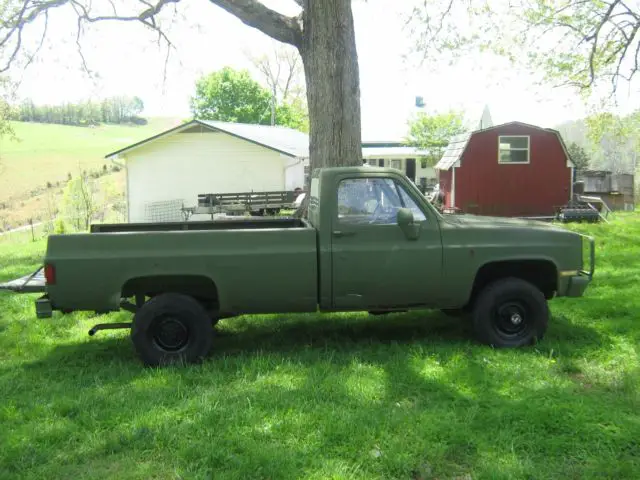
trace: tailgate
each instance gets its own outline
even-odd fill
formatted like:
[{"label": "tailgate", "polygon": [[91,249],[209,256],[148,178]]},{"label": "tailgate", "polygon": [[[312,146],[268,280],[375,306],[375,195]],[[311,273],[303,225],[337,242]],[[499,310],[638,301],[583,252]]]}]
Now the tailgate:
[{"label": "tailgate", "polygon": [[30,274],[14,280],[4,283],[0,283],[0,290],[7,290],[19,293],[44,293],[46,290],[46,284],[43,267]]}]

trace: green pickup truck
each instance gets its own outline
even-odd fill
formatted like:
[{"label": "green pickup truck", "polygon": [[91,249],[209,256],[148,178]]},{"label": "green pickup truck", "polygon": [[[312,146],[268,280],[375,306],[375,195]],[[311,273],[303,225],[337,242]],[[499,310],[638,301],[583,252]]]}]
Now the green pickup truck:
[{"label": "green pickup truck", "polygon": [[315,170],[312,175],[307,219],[273,218],[195,222],[93,225],[89,234],[50,235],[42,269],[28,276],[0,286],[15,291],[44,293],[36,302],[37,317],[50,317],[55,312],[91,311],[101,314],[125,309],[135,314],[132,323],[97,324],[89,333],[108,328],[130,328],[133,344],[144,364],[155,365],[178,361],[195,362],[206,356],[212,348],[213,325],[219,320],[243,314],[350,311],[367,311],[374,314],[420,309],[439,309],[450,315],[468,314],[479,341],[497,347],[516,347],[530,344],[543,337],[550,317],[546,301],[556,296],[581,297],[594,275],[594,239],[546,223],[517,219],[439,214],[409,179],[394,169],[363,167],[340,167]]}]

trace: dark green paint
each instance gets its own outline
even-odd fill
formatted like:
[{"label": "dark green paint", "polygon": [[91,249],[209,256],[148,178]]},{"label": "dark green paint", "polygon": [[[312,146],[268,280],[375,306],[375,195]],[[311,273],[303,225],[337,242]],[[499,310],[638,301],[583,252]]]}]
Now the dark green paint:
[{"label": "dark green paint", "polygon": [[[68,235],[53,235],[49,238],[45,262],[55,265],[57,282],[46,289],[55,310],[85,310],[103,312],[119,309],[123,286],[137,279],[156,278],[155,284],[189,278],[189,285],[200,278],[198,293],[216,297],[222,315],[250,313],[303,312],[339,310],[369,310],[393,308],[452,308],[464,306],[470,297],[476,276],[483,266],[506,261],[549,261],[559,296],[581,296],[591,277],[584,273],[564,276],[561,272],[583,270],[583,236],[550,224],[525,220],[440,214],[428,202],[414,184],[396,170],[364,167],[324,168],[313,173],[308,222],[248,222],[245,229],[236,221],[224,228],[184,229],[178,226],[165,232],[152,225],[144,233],[138,225],[130,232],[123,231]],[[337,212],[337,188],[341,179],[375,177],[392,179],[405,189],[424,214],[425,221],[415,222],[411,211],[399,210],[400,225],[340,225]]]}]

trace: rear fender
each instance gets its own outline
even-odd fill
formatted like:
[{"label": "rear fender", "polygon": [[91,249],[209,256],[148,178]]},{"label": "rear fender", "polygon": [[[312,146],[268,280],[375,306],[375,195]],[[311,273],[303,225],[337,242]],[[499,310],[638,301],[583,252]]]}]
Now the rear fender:
[{"label": "rear fender", "polygon": [[219,297],[217,285],[211,278],[200,275],[190,275],[186,274],[178,275],[173,274],[171,275],[157,275],[132,278],[126,281],[122,287],[121,294],[122,298],[127,298],[137,295],[142,295],[151,297],[164,293],[179,293],[190,296],[205,302],[213,308],[219,310]]}]

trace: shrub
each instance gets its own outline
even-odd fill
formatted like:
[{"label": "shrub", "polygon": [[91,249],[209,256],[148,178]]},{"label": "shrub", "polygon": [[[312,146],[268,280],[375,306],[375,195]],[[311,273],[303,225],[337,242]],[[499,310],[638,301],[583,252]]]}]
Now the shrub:
[{"label": "shrub", "polygon": [[54,229],[54,233],[57,234],[66,234],[68,230],[66,225],[63,219],[59,218],[55,220]]}]

